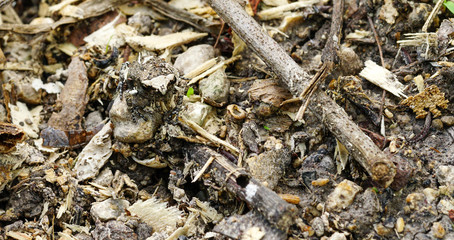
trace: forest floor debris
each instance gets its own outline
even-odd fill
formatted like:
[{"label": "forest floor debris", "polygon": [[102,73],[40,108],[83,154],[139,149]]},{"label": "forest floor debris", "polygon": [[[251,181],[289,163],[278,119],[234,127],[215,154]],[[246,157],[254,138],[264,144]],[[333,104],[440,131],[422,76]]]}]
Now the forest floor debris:
[{"label": "forest floor debris", "polygon": [[230,0],[148,0],[132,2],[121,0],[43,1],[38,4],[32,1],[3,1],[0,5],[0,64],[2,83],[0,114],[0,239],[293,239],[454,239],[454,91],[453,14],[448,8],[450,0],[426,1]]}]

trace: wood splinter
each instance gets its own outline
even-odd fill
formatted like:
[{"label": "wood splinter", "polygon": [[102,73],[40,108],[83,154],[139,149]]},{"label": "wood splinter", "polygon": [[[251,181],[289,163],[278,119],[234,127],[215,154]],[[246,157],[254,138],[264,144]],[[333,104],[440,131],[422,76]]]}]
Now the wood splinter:
[{"label": "wood splinter", "polygon": [[[313,92],[313,99],[309,104],[309,108],[325,125],[334,135],[337,139],[345,145],[356,161],[362,165],[375,182],[384,187],[388,187],[393,182],[396,172],[396,168],[390,157],[381,151],[365,133],[352,121],[344,110],[339,106],[324,92],[318,89]],[[278,75],[294,96],[299,96],[309,85],[311,76],[306,72],[282,49],[280,45],[267,35],[256,21],[248,15],[240,5],[236,1],[228,0],[210,0],[209,3],[216,12],[261,59]]]}]

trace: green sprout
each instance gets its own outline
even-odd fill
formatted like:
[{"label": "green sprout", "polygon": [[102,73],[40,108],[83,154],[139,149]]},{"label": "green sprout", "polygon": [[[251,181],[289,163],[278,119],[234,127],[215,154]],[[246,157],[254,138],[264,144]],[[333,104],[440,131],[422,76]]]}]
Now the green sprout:
[{"label": "green sprout", "polygon": [[264,129],[269,131],[271,129],[267,126],[264,126]]},{"label": "green sprout", "polygon": [[372,189],[374,192],[379,193],[379,190],[375,187],[372,188]]},{"label": "green sprout", "polygon": [[194,94],[194,90],[191,86],[187,91],[186,95],[188,98],[192,95]]},{"label": "green sprout", "polygon": [[113,37],[113,35],[111,35],[108,41],[106,46],[105,53],[108,53],[110,46],[110,42]]},{"label": "green sprout", "polygon": [[443,4],[450,12],[454,14],[454,2],[446,0],[444,0]]}]

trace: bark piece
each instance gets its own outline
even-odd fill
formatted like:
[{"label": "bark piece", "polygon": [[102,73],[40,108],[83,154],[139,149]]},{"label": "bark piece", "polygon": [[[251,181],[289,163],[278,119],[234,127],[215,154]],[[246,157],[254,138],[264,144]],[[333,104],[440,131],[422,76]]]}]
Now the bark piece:
[{"label": "bark piece", "polygon": [[19,143],[25,140],[25,134],[23,130],[19,127],[13,124],[6,123],[0,122],[0,153],[7,153],[14,150],[17,143]]},{"label": "bark piece", "polygon": [[[373,180],[383,186],[389,186],[392,182],[396,172],[395,167],[390,158],[383,153],[360,129],[349,117],[344,110],[340,107],[328,96],[322,90],[316,90],[310,103],[309,108],[325,125],[347,148],[353,156],[366,170],[371,175]],[[210,4],[222,19],[266,62],[287,86],[294,96],[298,96],[310,83],[311,76],[307,73],[270,37],[261,28],[241,7],[236,1],[216,0],[209,0]]]}]

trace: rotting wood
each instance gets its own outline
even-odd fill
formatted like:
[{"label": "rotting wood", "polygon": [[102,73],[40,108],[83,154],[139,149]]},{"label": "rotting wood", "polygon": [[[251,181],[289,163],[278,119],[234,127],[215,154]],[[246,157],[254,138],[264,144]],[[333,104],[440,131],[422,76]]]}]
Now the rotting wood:
[{"label": "rotting wood", "polygon": [[253,209],[259,213],[271,224],[282,231],[286,232],[293,223],[296,212],[296,207],[286,202],[273,191],[263,185],[257,180],[251,177],[247,172],[230,162],[227,158],[208,147],[197,145],[190,145],[186,151],[190,160],[192,160],[203,166],[210,158],[214,157],[215,161],[209,165],[207,170],[218,184],[225,187],[238,198],[244,201]]},{"label": "rotting wood", "polygon": [[210,21],[206,19],[184,10],[172,6],[165,2],[161,0],[145,0],[144,3],[148,5],[151,5],[153,9],[167,17],[171,18],[175,20],[183,22],[192,26],[200,31],[210,33],[214,36],[218,35],[220,25]]},{"label": "rotting wood", "polygon": [[[334,135],[340,141],[345,145],[356,161],[360,163],[371,176],[373,180],[382,186],[386,187],[391,184],[396,173],[396,168],[390,157],[384,154],[360,129],[349,117],[346,112],[321,90],[316,90],[314,94],[314,98],[309,105],[309,109],[317,116]],[[294,96],[298,96],[309,84],[311,76],[307,73],[270,37],[265,33],[257,22],[249,16],[237,2],[228,0],[209,0],[211,6],[226,23],[266,62],[287,86]]]},{"label": "rotting wood", "polygon": [[26,137],[25,132],[19,126],[12,124],[8,123],[0,122],[0,153],[6,153],[10,152],[14,150],[16,145],[17,144],[24,141]]}]

